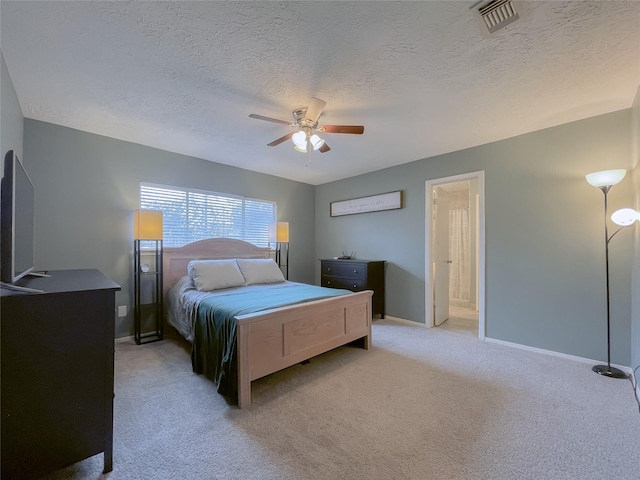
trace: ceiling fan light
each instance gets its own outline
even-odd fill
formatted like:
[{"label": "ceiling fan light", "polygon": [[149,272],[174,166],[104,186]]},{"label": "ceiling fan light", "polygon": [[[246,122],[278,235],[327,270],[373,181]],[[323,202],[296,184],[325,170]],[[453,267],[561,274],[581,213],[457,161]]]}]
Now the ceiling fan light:
[{"label": "ceiling fan light", "polygon": [[300,130],[293,134],[291,138],[294,145],[300,149],[304,149],[305,153],[306,151],[307,135],[303,130]]},{"label": "ceiling fan light", "polygon": [[325,141],[325,140],[318,136],[317,134],[312,134],[309,140],[312,146],[314,151],[317,150],[324,145]]},{"label": "ceiling fan light", "polygon": [[294,149],[299,152],[302,153],[307,153],[307,150],[306,145],[301,146],[295,145],[294,144]]}]

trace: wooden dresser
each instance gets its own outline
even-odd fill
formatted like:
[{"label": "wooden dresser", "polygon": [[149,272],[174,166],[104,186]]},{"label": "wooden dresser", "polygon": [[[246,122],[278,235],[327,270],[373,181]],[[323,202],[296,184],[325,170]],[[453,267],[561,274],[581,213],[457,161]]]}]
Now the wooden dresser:
[{"label": "wooden dresser", "polygon": [[373,315],[379,315],[384,319],[385,311],[385,279],[384,275],[385,261],[377,260],[351,259],[321,259],[321,286],[326,287],[347,289],[355,292],[366,290],[371,290],[374,292],[372,300],[372,311]]},{"label": "wooden dresser", "polygon": [[104,451],[104,472],[111,471],[113,446],[114,345],[115,293],[121,287],[97,270],[51,270],[47,278],[25,277],[17,283],[21,286],[41,290],[43,293],[27,293],[1,289],[1,296],[1,478],[15,480],[39,477]]}]

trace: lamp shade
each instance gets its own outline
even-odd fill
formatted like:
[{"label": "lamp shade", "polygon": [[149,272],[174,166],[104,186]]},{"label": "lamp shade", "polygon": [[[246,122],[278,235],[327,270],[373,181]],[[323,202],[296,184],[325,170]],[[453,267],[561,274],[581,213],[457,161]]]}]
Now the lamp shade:
[{"label": "lamp shade", "polygon": [[143,210],[142,209],[134,211],[134,240],[162,240],[163,236],[163,211]]},{"label": "lamp shade", "polygon": [[291,139],[295,146],[302,148],[304,147],[306,151],[307,136],[306,132],[302,130],[299,130],[292,135]]},{"label": "lamp shade", "polygon": [[631,208],[625,208],[615,211],[611,216],[611,220],[616,224],[620,226],[629,226],[636,222],[634,221],[640,220],[640,212],[637,211]]},{"label": "lamp shade", "polygon": [[269,225],[269,242],[288,243],[289,241],[289,222],[274,222]]},{"label": "lamp shade", "polygon": [[624,177],[626,173],[626,169],[616,169],[614,170],[610,170],[602,171],[591,173],[586,175],[586,179],[589,184],[595,187],[613,186],[620,182]]},{"label": "lamp shade", "polygon": [[309,140],[312,146],[314,151],[317,150],[324,145],[325,141],[325,140],[320,137],[316,134],[313,134],[310,138]]}]

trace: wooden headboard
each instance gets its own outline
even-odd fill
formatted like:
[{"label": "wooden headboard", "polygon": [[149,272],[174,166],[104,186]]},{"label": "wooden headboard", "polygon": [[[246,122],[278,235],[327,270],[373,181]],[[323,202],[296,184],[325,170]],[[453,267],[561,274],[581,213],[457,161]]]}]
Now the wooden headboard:
[{"label": "wooden headboard", "polygon": [[267,247],[259,247],[241,240],[225,238],[213,238],[197,241],[180,247],[168,248],[163,248],[163,290],[164,294],[181,278],[187,274],[187,268],[190,261],[195,260],[240,258],[271,258],[271,249]]}]

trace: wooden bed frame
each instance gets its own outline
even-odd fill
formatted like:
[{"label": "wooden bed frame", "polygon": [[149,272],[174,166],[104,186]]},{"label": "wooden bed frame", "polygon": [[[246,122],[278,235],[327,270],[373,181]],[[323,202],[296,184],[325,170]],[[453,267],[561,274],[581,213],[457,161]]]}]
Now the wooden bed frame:
[{"label": "wooden bed frame", "polygon": [[[371,346],[372,290],[355,293],[243,315],[237,316],[238,408],[245,408],[251,404],[251,382],[255,380],[361,338],[366,350]],[[271,258],[271,249],[258,247],[240,240],[221,238],[216,238],[194,242],[179,248],[164,248],[163,253],[163,290],[165,294],[177,280],[187,274],[188,263],[192,260],[242,258]]]}]

